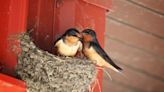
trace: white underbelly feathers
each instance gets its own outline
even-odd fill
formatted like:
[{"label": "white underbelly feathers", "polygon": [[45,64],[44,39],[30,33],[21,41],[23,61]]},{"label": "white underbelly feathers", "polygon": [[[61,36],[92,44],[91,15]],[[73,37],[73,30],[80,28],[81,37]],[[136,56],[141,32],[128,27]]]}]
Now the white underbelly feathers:
[{"label": "white underbelly feathers", "polygon": [[61,55],[68,56],[72,56],[76,55],[76,54],[80,47],[81,42],[79,42],[75,45],[69,45],[65,44],[62,40],[58,42],[57,47],[58,51],[57,49],[58,53],[60,53]]}]

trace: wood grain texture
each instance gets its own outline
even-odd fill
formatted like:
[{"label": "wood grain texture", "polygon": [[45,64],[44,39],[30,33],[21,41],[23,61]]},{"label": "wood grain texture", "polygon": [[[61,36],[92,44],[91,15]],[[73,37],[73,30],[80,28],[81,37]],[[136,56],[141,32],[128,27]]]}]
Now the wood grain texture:
[{"label": "wood grain texture", "polygon": [[156,35],[162,38],[164,38],[164,30],[163,32],[164,26],[163,27],[164,21],[164,17],[159,15],[146,10],[145,8],[140,7],[125,0],[113,0],[113,5],[112,10],[109,15],[110,16],[117,19],[118,20],[119,20],[131,25],[140,30],[147,32],[147,33]]},{"label": "wood grain texture", "polygon": [[153,12],[155,12],[162,15],[163,17],[164,11],[164,7],[163,3],[164,1],[162,0],[127,0],[129,1],[139,5],[148,9],[152,11]]},{"label": "wood grain texture", "polygon": [[[108,24],[106,31],[106,35],[111,37],[112,38],[123,41],[127,44],[131,45],[139,49],[143,50],[152,54],[157,55],[162,58],[164,57],[164,42],[163,40],[153,36],[137,30],[133,28],[117,22],[109,19],[107,19],[107,26]],[[111,31],[112,30],[114,31]]]},{"label": "wood grain texture", "polygon": [[164,92],[164,71],[163,73],[164,62],[164,14],[163,16],[164,10],[164,0],[113,0],[113,4],[112,11],[107,15],[106,20],[105,44],[105,50],[108,54],[116,63],[117,64],[124,69],[124,74],[128,77],[126,78],[114,72],[109,69],[107,69],[111,75],[113,79],[112,81],[110,80],[108,76],[104,73],[103,89],[103,92]]}]

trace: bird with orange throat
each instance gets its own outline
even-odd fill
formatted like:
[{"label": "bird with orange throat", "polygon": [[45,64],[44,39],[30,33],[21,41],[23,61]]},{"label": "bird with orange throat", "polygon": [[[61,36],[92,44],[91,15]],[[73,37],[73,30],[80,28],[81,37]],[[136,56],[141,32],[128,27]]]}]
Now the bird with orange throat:
[{"label": "bird with orange throat", "polygon": [[56,53],[61,55],[64,56],[72,57],[74,56],[79,52],[82,50],[82,45],[80,32],[76,29],[75,28],[71,28],[67,30],[66,31],[59,39],[57,39],[56,43],[55,41],[55,46],[54,46],[56,50],[54,51],[58,52]]},{"label": "bird with orange throat", "polygon": [[123,69],[121,68],[112,61],[112,60],[102,48],[99,43],[97,39],[96,34],[94,31],[95,30],[90,29],[86,29],[82,31],[83,41],[82,39],[83,43],[83,50],[82,50],[84,55],[89,59],[93,61],[99,66],[106,67],[111,69],[117,72],[119,72]]}]

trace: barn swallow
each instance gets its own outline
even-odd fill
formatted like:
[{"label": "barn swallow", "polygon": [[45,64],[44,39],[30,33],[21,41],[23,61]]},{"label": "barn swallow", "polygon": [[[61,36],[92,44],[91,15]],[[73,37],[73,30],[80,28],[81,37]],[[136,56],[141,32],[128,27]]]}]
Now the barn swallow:
[{"label": "barn swallow", "polygon": [[56,49],[57,53],[63,56],[75,56],[79,50],[79,53],[82,49],[81,35],[79,31],[77,29],[73,28],[66,30],[66,32],[58,39],[57,40],[55,43],[55,46],[54,46]]},{"label": "barn swallow", "polygon": [[120,72],[122,69],[113,62],[112,60],[102,48],[99,43],[97,39],[96,34],[94,31],[95,30],[90,29],[86,29],[82,31],[83,41],[83,50],[82,50],[84,55],[89,59],[96,62],[97,65],[100,66],[109,68],[117,72]]}]

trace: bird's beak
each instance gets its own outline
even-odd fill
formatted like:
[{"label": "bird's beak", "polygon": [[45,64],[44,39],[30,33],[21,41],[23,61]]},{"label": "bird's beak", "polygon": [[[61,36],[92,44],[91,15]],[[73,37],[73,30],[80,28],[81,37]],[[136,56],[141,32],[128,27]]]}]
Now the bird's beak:
[{"label": "bird's beak", "polygon": [[80,34],[76,34],[78,38],[82,38],[82,35]]},{"label": "bird's beak", "polygon": [[82,40],[82,34],[80,33],[81,34],[77,34],[77,36],[81,42]]},{"label": "bird's beak", "polygon": [[82,37],[85,35],[82,31],[81,33]]},{"label": "bird's beak", "polygon": [[83,39],[86,34],[82,32],[81,33],[81,34],[82,37]]}]

